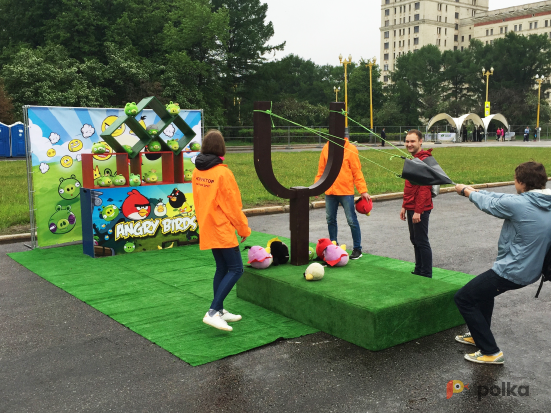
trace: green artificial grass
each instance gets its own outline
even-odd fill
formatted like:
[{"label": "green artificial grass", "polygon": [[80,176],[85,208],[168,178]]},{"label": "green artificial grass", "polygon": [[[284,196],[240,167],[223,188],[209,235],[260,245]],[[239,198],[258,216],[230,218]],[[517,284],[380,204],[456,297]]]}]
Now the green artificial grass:
[{"label": "green artificial grass", "polygon": [[455,292],[474,277],[458,272],[434,268],[432,279],[410,274],[414,264],[394,259],[365,254],[361,259],[349,262],[345,267],[325,267],[325,277],[319,281],[308,282],[301,276],[305,269],[288,266],[271,267],[262,271],[248,267],[237,286],[237,296],[241,298],[368,349],[376,351],[464,324],[464,320],[457,309],[453,299]]},{"label": "green artificial grass", "polygon": [[[28,251],[8,254],[11,258],[43,278],[190,364],[196,366],[249,350],[269,343],[281,338],[292,338],[313,333],[317,330],[236,297],[235,287],[224,302],[225,309],[243,316],[242,320],[233,324],[233,332],[220,331],[204,324],[202,320],[212,301],[212,282],[215,266],[211,251],[200,251],[197,245],[93,259],[83,254],[81,244],[63,247]],[[247,245],[266,245],[272,235],[253,233],[247,240]],[[243,254],[243,262],[247,263],[247,251]]]}]

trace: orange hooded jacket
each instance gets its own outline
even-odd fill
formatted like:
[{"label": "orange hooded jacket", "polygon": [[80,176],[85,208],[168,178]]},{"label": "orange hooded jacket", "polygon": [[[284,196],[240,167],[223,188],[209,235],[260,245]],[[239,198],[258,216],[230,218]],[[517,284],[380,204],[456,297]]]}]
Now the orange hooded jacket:
[{"label": "orange hooded jacket", "polygon": [[194,169],[192,176],[192,184],[196,215],[200,233],[199,242],[201,250],[217,248],[231,248],[239,245],[235,231],[242,237],[247,237],[251,234],[251,230],[248,226],[248,221],[242,210],[242,202],[240,192],[233,174],[225,164],[219,164],[207,170]]},{"label": "orange hooded jacket", "polygon": [[[358,154],[358,150],[354,145],[350,144],[348,139],[345,139],[344,160],[339,174],[333,185],[324,193],[327,195],[354,195],[354,185],[360,194],[368,191],[366,183],[361,169],[361,165]],[[322,150],[319,161],[318,172],[314,182],[317,182],[321,177],[327,164],[328,152],[328,147],[329,143],[326,143]]]}]

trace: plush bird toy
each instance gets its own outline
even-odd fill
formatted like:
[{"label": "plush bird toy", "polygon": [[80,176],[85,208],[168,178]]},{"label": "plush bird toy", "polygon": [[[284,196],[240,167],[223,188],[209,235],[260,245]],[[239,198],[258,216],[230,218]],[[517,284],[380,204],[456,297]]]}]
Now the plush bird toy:
[{"label": "plush bird toy", "polygon": [[309,247],[309,261],[311,261],[315,259],[316,257],[316,253],[314,248],[313,247]]},{"label": "plush bird toy", "polygon": [[355,203],[355,208],[358,213],[363,214],[370,216],[373,206],[373,201],[370,199],[369,201],[362,197],[360,197]]},{"label": "plush bird toy", "polygon": [[346,245],[337,246],[335,242],[331,242],[328,238],[323,238],[319,240],[316,248],[316,252],[317,256],[331,266],[345,266],[348,262],[349,256],[345,249],[346,249]]},{"label": "plush bird toy", "polygon": [[321,264],[317,263],[311,263],[307,268],[304,274],[304,278],[308,281],[314,281],[321,280],[324,276],[324,268]]},{"label": "plush bird toy", "polygon": [[267,245],[266,251],[273,256],[273,265],[276,266],[287,263],[289,260],[289,250],[286,244],[281,241],[276,237],[270,240]]},{"label": "plush bird toy", "polygon": [[273,259],[272,255],[267,252],[263,247],[259,246],[254,246],[252,247],[248,246],[243,249],[248,249],[248,262],[253,268],[260,269],[264,269],[269,267],[272,263]]}]

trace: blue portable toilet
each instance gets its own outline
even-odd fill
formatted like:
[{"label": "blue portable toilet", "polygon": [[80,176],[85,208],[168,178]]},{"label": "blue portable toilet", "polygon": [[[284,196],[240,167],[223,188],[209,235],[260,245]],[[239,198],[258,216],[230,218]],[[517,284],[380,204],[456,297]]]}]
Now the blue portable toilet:
[{"label": "blue portable toilet", "polygon": [[10,157],[11,155],[10,144],[10,127],[4,124],[0,123],[0,157]]},{"label": "blue portable toilet", "polygon": [[25,137],[25,127],[23,123],[19,122],[10,125],[11,149],[11,157],[22,157],[26,156]]}]

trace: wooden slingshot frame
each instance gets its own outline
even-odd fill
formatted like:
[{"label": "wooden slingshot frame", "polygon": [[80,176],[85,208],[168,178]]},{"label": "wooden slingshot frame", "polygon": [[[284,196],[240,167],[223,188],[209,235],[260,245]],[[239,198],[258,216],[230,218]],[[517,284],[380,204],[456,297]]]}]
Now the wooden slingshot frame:
[{"label": "wooden slingshot frame", "polygon": [[[310,206],[309,197],[320,195],[330,188],[336,179],[341,169],[344,155],[344,148],[345,116],[341,113],[344,109],[344,103],[334,102],[330,104],[329,139],[328,158],[326,166],[321,178],[310,187],[296,187],[286,188],[280,184],[274,174],[272,162],[271,141],[271,119],[269,114],[261,112],[254,112],[253,118],[254,122],[254,163],[257,174],[261,182],[268,192],[280,198],[290,199],[290,222],[291,242],[290,261],[293,266],[306,265],[309,261],[309,212]],[[271,102],[255,102],[254,110],[267,111],[271,109]]]}]

